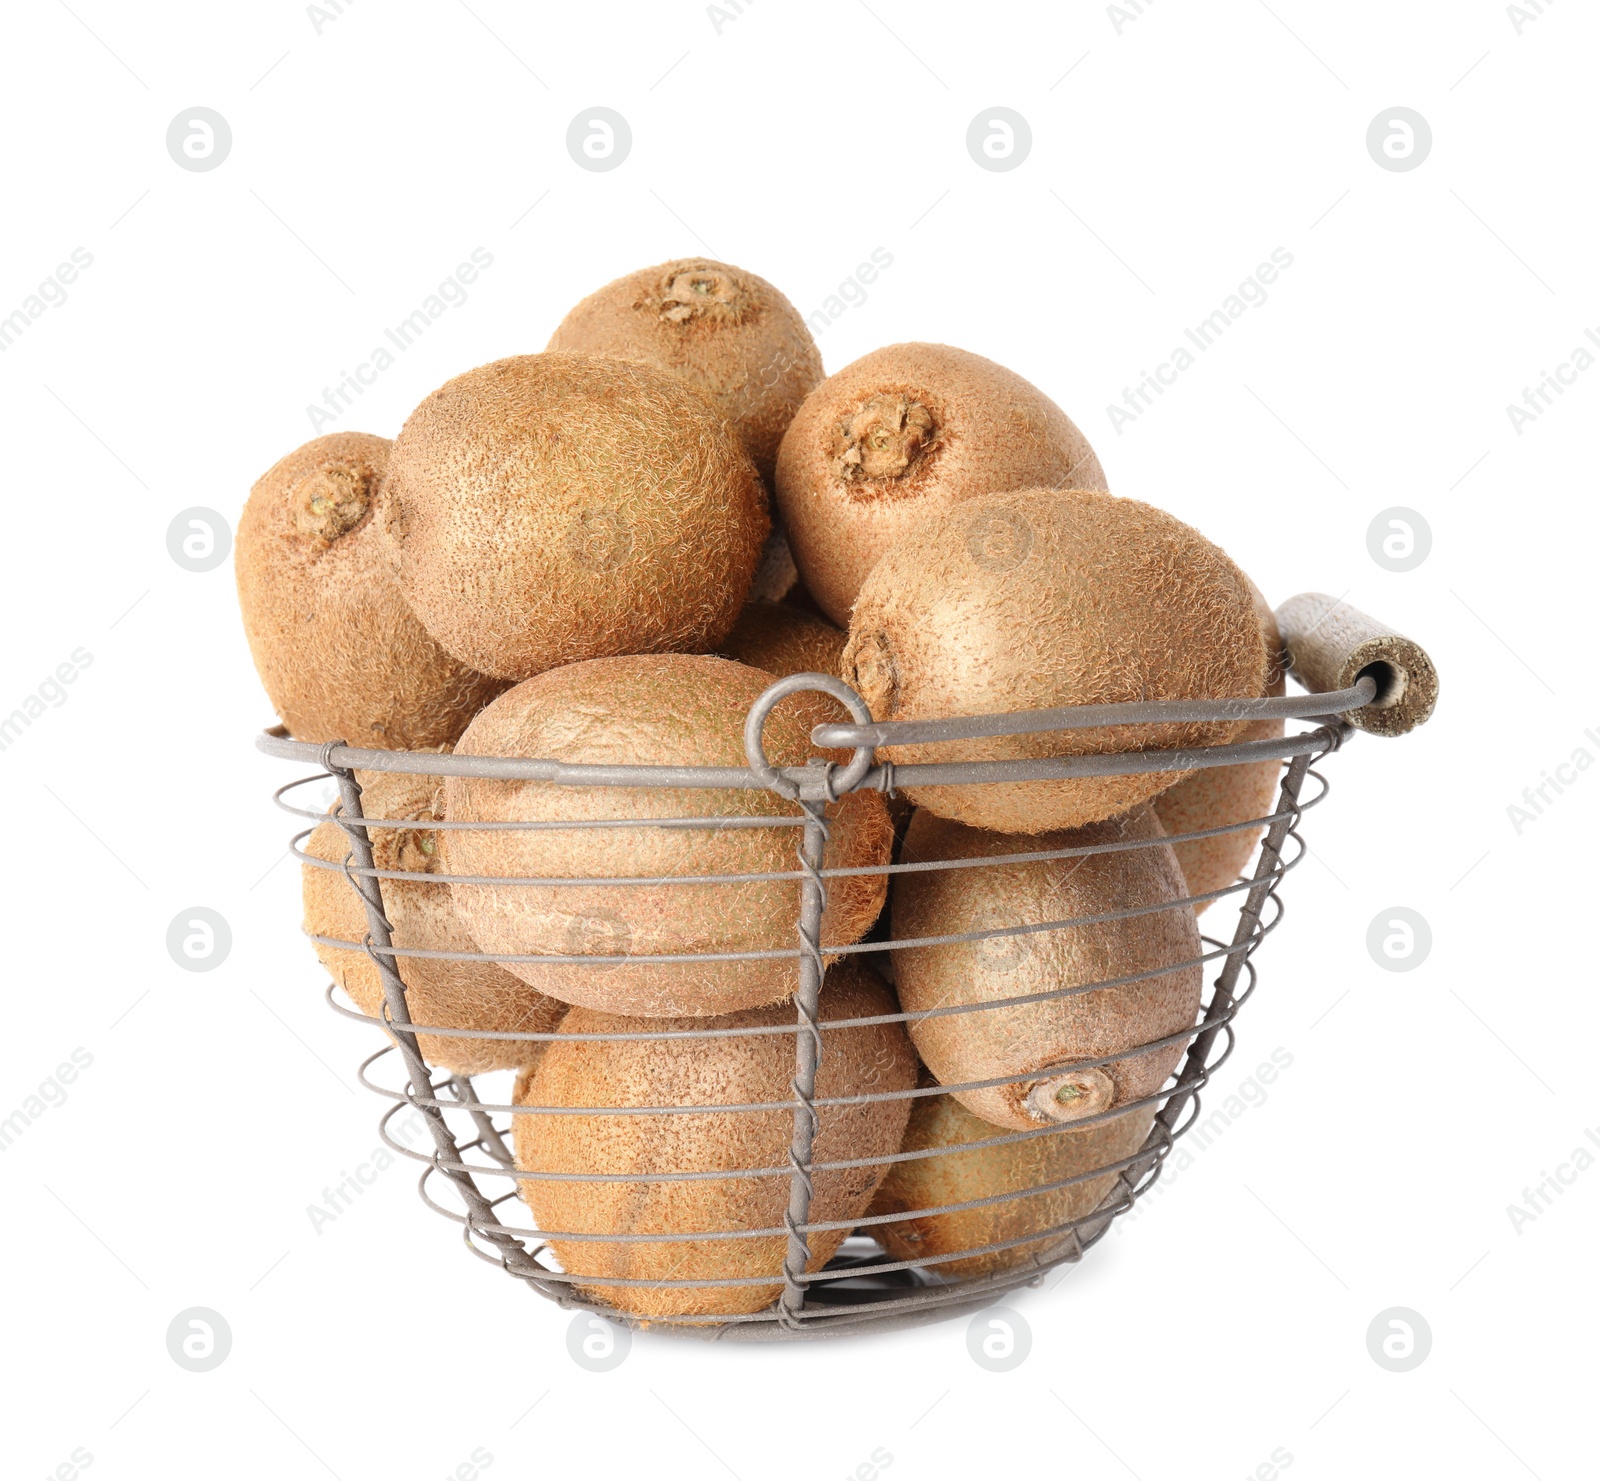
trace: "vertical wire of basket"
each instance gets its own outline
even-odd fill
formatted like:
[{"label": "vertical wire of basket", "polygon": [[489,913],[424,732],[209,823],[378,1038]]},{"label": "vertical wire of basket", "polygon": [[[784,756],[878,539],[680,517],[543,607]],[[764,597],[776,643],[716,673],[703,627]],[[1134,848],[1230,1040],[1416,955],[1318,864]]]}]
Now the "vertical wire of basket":
[{"label": "vertical wire of basket", "polygon": [[[338,786],[340,797],[339,825],[345,833],[354,870],[346,866],[345,877],[361,897],[367,921],[366,953],[380,976],[384,997],[384,1026],[405,1064],[410,1103],[423,1117],[434,1145],[433,1167],[452,1183],[467,1209],[467,1236],[476,1228],[497,1247],[508,1272],[534,1278],[538,1268],[515,1233],[503,1227],[491,1203],[468,1172],[459,1170],[463,1152],[437,1103],[436,1088],[413,1031],[405,987],[393,953],[392,927],[387,915],[361,800],[362,790],[353,768],[333,763],[332,752],[344,746],[343,741],[322,746],[321,761]],[[491,1122],[485,1132],[500,1141]],[[475,1121],[483,1114],[474,1110]]]},{"label": "vertical wire of basket", "polygon": [[1219,1066],[1207,1064],[1213,1043],[1235,1014],[1240,974],[1262,940],[1262,912],[1269,899],[1277,900],[1277,887],[1282,875],[1282,849],[1299,816],[1299,799],[1312,758],[1304,755],[1291,758],[1281,780],[1275,817],[1259,847],[1251,886],[1240,906],[1232,943],[1213,986],[1201,1029],[1191,1043],[1173,1089],[1156,1118],[1171,1139],[1191,1098],[1198,1100],[1198,1082]]},{"label": "vertical wire of basket", "polygon": [[806,1290],[803,1280],[810,1258],[809,1239],[802,1229],[809,1217],[813,1194],[812,1159],[819,1118],[814,1106],[816,1080],[824,1047],[818,1021],[820,992],[825,969],[821,947],[821,928],[826,905],[826,888],[821,871],[825,859],[828,829],[822,804],[801,801],[807,818],[797,856],[806,877],[800,882],[796,932],[801,954],[795,1004],[798,1017],[795,1075],[790,1087],[797,1101],[789,1157],[792,1172],[788,1205],[783,1219],[789,1236],[783,1268],[784,1286],[778,1302],[779,1322],[794,1330],[805,1307]]}]

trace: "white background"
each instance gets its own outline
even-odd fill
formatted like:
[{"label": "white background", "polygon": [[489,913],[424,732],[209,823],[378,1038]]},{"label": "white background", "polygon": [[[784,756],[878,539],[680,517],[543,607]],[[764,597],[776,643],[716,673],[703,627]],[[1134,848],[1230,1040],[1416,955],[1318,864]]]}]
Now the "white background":
[{"label": "white background", "polygon": [[[0,1117],[21,1106],[77,1047],[94,1062],[4,1150],[5,1474],[42,1477],[81,1447],[96,1477],[448,1477],[481,1449],[490,1475],[846,1477],[881,1447],[892,1479],[1028,1472],[1090,1478],[1244,1478],[1282,1449],[1291,1477],[1590,1475],[1598,1169],[1517,1230],[1506,1210],[1598,1128],[1592,840],[1600,773],[1590,769],[1517,833],[1506,809],[1581,746],[1600,758],[1592,609],[1597,367],[1519,435],[1505,410],[1598,326],[1593,65],[1600,22],[1576,3],[1518,23],[1501,4],[1215,0],[1106,7],[759,1],[717,23],[699,3],[569,6],[362,0],[320,26],[297,4],[71,2],[7,12],[0,317],[81,246],[94,264],[0,356],[8,602],[0,710],[10,711],[79,646],[93,663],[5,752],[7,975]],[[1326,765],[1334,793],[1319,812],[1214,1107],[1278,1047],[1294,1064],[1074,1272],[1010,1300],[1033,1328],[1028,1361],[995,1375],[968,1358],[964,1321],[873,1339],[750,1349],[643,1337],[614,1372],[586,1373],[566,1353],[567,1316],[471,1258],[396,1169],[318,1234],[306,1209],[376,1146],[377,1101],[351,1086],[368,1034],[327,1012],[270,789],[294,773],[251,749],[270,712],[243,645],[229,566],[195,575],[167,555],[167,524],[191,505],[235,516],[254,477],[313,432],[305,410],[479,246],[494,266],[336,425],[389,435],[435,384],[487,359],[539,349],[570,304],[619,273],[705,252],[760,272],[811,313],[878,247],[894,263],[819,339],[830,371],[881,343],[944,340],[999,359],[1044,386],[1093,438],[1115,491],[1160,503],[1229,549],[1275,602],[1307,588],[1343,596],[1426,643],[1444,675],[1435,721],[1404,741],[1360,738]],[[1280,246],[1294,266],[1154,407],[1118,435],[1105,410]],[[598,104],[630,120],[633,152],[613,173],[585,173],[565,151],[568,121]],[[223,913],[234,945],[217,971],[181,972],[163,944],[169,920],[195,904]],[[1434,947],[1415,972],[1382,972],[1364,948],[1369,921],[1395,904],[1425,915]],[[190,1374],[167,1356],[167,1323],[191,1305],[223,1313],[234,1348],[215,1372]],[[235,142],[220,169],[187,173],[165,151],[168,122],[198,104],[225,115]],[[1398,104],[1428,118],[1433,152],[1415,172],[1386,172],[1366,152],[1368,122]],[[964,147],[969,121],[1000,104],[1030,121],[1032,154],[1012,172],[980,170]],[[1367,553],[1367,525],[1394,504],[1425,516],[1434,549],[1411,573],[1386,572]],[[1434,1346],[1413,1372],[1389,1373],[1367,1354],[1367,1325],[1392,1305],[1423,1314]]]}]

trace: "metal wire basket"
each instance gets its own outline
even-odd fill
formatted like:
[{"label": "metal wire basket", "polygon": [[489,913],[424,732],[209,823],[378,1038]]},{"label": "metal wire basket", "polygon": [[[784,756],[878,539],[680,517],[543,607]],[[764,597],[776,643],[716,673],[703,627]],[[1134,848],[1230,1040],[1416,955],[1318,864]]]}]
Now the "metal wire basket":
[{"label": "metal wire basket", "polygon": [[[327,996],[337,1011],[377,1027],[387,1042],[361,1065],[360,1081],[389,1103],[379,1133],[393,1153],[421,1164],[419,1192],[429,1207],[458,1226],[468,1249],[559,1304],[625,1323],[728,1339],[812,1337],[920,1324],[976,1308],[1082,1254],[1154,1183],[1175,1143],[1198,1118],[1201,1091],[1234,1048],[1234,1018],[1256,987],[1255,952],[1283,918],[1278,887],[1304,855],[1300,819],[1328,793],[1316,764],[1358,729],[1397,736],[1428,718],[1438,678],[1418,645],[1326,596],[1297,597],[1278,612],[1290,670],[1308,693],[1274,699],[1137,703],[925,722],[874,723],[864,701],[838,679],[810,673],[778,681],[752,707],[745,730],[747,768],[606,766],[315,745],[269,730],[256,743],[268,755],[320,765],[322,771],[278,789],[278,806],[314,825],[328,816],[291,800],[299,788],[333,779],[349,855],[341,864],[314,858],[301,847],[311,828],[296,835],[290,851],[306,865],[342,871],[359,895],[369,931],[363,941],[319,939],[369,956],[383,983],[384,1012],[372,1017]],[[776,955],[795,963],[794,1021],[754,1031],[793,1036],[794,1072],[788,1099],[716,1107],[727,1114],[793,1113],[788,1162],[714,1175],[771,1180],[788,1191],[782,1220],[762,1227],[611,1235],[610,1242],[782,1240],[782,1266],[768,1275],[653,1281],[584,1277],[562,1270],[551,1240],[598,1238],[593,1232],[534,1229],[517,1190],[531,1175],[515,1163],[511,1118],[553,1109],[481,1097],[472,1076],[429,1070],[416,1034],[526,1041],[530,1058],[561,1033],[503,1033],[413,1022],[397,960],[451,954],[396,948],[384,900],[386,880],[415,880],[448,888],[449,875],[376,868],[368,828],[477,826],[364,817],[357,770],[539,782],[585,788],[769,789],[792,803],[792,815],[767,821],[798,832],[797,893],[797,945]],[[825,805],[853,790],[1040,780],[1246,765],[1270,760],[1283,765],[1276,806],[1263,816],[1171,837],[1172,842],[1263,829],[1253,871],[1224,888],[1182,902],[1223,900],[1238,907],[1231,933],[1204,936],[1197,963],[1216,970],[1195,1021],[1177,1037],[1053,1067],[1051,1073],[1091,1070],[1142,1051],[1186,1042],[1180,1065],[1158,1093],[1067,1125],[995,1133],[980,1146],[1006,1147],[1095,1125],[1142,1107],[1154,1114],[1150,1131],[1138,1149],[1049,1186],[853,1219],[836,1256],[812,1270],[811,1237],[845,1225],[811,1218],[815,1178],[845,1164],[812,1159],[819,1115],[817,1069],[828,1035],[864,1020],[818,1021],[824,955],[891,954],[926,942],[876,939],[825,947],[820,931],[831,870],[824,867]],[[1265,719],[1305,720],[1308,728],[1281,738],[1186,750],[1154,750],[1027,761],[895,765],[875,760],[875,747],[1082,728]],[[879,1238],[893,1222],[960,1213],[1110,1179],[1110,1188],[1088,1212],[1012,1239],[922,1257],[891,1259]],[[854,751],[849,763],[776,769],[764,757],[761,729],[777,702],[799,690],[822,690],[845,703],[853,721],[817,727],[814,744]],[[764,1285],[780,1289],[775,1303],[755,1313],[638,1316],[626,1307],[629,1285],[703,1287]],[[949,1087],[924,1079],[912,1088],[852,1095],[849,1102],[907,1100],[1039,1077],[1030,1074]],[[678,1172],[532,1174],[581,1182],[661,1183],[695,1178]],[[940,1272],[963,1259],[1004,1255],[1009,1246],[1027,1253],[1014,1264],[972,1279]],[[875,1166],[972,1152],[974,1143],[956,1143],[860,1159]],[[683,1053],[718,1029],[592,1036],[684,1041]],[[418,1147],[396,1135],[396,1116],[419,1111],[429,1137]],[[933,865],[894,863],[870,871],[895,876],[914,869],[967,867],[973,859]],[[938,939],[976,942],[1017,933],[1002,926]],[[706,1106],[653,1106],[652,1114],[704,1114]],[[602,966],[639,958],[622,955],[566,958]],[[587,1107],[589,1115],[638,1115],[635,1107]],[[594,880],[516,881],[581,890]],[[899,1012],[876,1020],[909,1024],[927,1013]],[[1069,931],[1085,922],[1066,918],[1041,929]],[[699,816],[681,826],[716,827],[724,819]],[[467,960],[511,962],[517,958],[471,952]],[[606,1287],[606,1302],[584,1294],[581,1285]],[[1061,990],[1075,993],[1118,984],[1108,980]],[[1008,997],[976,1011],[1001,1010],[1021,1000]],[[651,818],[609,826],[661,827]],[[447,1186],[459,1207],[440,1201]]]}]

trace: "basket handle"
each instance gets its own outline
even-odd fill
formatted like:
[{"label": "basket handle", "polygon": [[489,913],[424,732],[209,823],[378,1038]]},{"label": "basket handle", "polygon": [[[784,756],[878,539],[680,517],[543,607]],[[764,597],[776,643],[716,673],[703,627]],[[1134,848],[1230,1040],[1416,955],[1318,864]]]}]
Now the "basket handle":
[{"label": "basket handle", "polygon": [[1402,736],[1426,721],[1435,709],[1440,681],[1432,660],[1420,645],[1337,598],[1320,593],[1305,593],[1287,600],[1275,613],[1287,654],[1290,673],[1311,693],[1349,689],[1362,674],[1373,678],[1379,687],[1372,702],[1345,715],[1346,720],[1360,730],[1380,736]]}]

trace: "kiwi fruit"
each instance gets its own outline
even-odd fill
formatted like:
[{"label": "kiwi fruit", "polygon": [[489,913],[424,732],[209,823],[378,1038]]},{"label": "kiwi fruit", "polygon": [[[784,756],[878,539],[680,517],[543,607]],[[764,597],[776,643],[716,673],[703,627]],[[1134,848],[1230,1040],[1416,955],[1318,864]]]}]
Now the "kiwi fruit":
[{"label": "kiwi fruit", "polygon": [[[585,787],[450,777],[445,784],[445,816],[452,822],[638,820],[639,828],[457,829],[444,834],[443,849],[451,874],[527,879],[699,876],[796,871],[801,830],[794,826],[650,827],[651,818],[795,818],[800,806],[767,789]],[[570,665],[524,681],[483,711],[461,739],[455,754],[538,758],[586,764],[747,766],[742,731],[751,703],[774,681],[771,674],[716,656],[646,655]],[[498,954],[599,957],[794,950],[799,902],[797,879],[726,884],[454,884],[455,906],[481,949]],[[507,962],[507,969],[554,998],[607,1012],[649,1016],[714,1015],[774,1002],[794,992],[798,963],[792,958],[664,963]],[[882,794],[862,790],[825,807],[830,833],[823,866],[830,868],[886,866],[893,838]],[[823,945],[853,944],[874,922],[886,894],[886,874],[829,879]],[[818,754],[808,739],[813,726],[831,718],[831,699],[801,694],[787,698],[767,720],[763,745],[774,766],[803,765]]]},{"label": "kiwi fruit", "polygon": [[[446,1028],[531,1033],[552,1033],[567,1009],[494,963],[399,955],[395,959],[406,993],[408,1014],[414,1023]],[[473,953],[478,949],[455,914],[448,885],[389,878],[378,882],[396,948]],[[364,941],[368,931],[364,904],[343,871],[302,864],[302,892],[307,934],[355,942]],[[525,1066],[538,1055],[539,1042],[420,1034],[418,1046],[427,1063],[462,1075]],[[395,821],[439,822],[435,798],[442,779],[433,776],[358,772],[364,816]],[[374,828],[369,831],[376,869],[432,874],[442,870],[437,830]],[[377,968],[365,951],[315,944],[319,959],[360,1010],[381,1018],[385,991]],[[312,833],[304,851],[313,858],[342,865],[349,852],[349,837],[336,820],[339,803]]]},{"label": "kiwi fruit", "polygon": [[[1184,905],[1184,876],[1149,807],[1107,822],[1040,836],[1011,836],[977,830],[920,809],[913,816],[902,850],[903,863],[986,858],[1098,845],[1141,844],[1109,852],[1054,859],[898,874],[890,906],[894,942],[1030,926],[1137,910],[1144,913],[1086,924],[941,945],[895,948],[895,984],[908,1014],[1004,1000],[1124,978],[1141,979],[1053,999],[918,1019],[909,1028],[922,1062],[946,1086],[1011,1076],[1038,1076],[988,1088],[950,1091],[973,1113],[994,1125],[1018,1129],[1076,1120],[1155,1094],[1188,1048],[1186,1040],[1138,1053],[1140,1047],[1191,1028],[1202,994],[1201,944],[1194,913]],[[1064,1063],[1119,1055],[1103,1066],[1061,1070]]]},{"label": "kiwi fruit", "polygon": [[[1142,502],[1093,491],[1035,489],[975,497],[934,517],[884,556],[868,578],[856,603],[841,671],[881,721],[926,719],[1144,700],[1255,698],[1265,690],[1270,656],[1254,609],[1250,581],[1224,553],[1183,522]],[[999,832],[1030,833],[1082,826],[1127,811],[1176,783],[1184,772],[1165,772],[1016,782],[904,787],[915,804],[971,825]],[[1242,726],[1235,722],[1103,727],[881,748],[879,756],[896,762],[1010,761],[1228,743]]]},{"label": "kiwi fruit", "polygon": [[[524,1171],[642,1175],[783,1168],[781,1175],[646,1183],[519,1180],[519,1190],[541,1230],[614,1235],[782,1229],[790,1191],[788,1162],[795,1113],[787,1106],[769,1111],[712,1111],[642,1115],[513,1115],[516,1165]],[[795,1065],[793,1033],[671,1041],[555,1041],[515,1085],[514,1104],[554,1107],[713,1106],[788,1102]],[[639,1316],[725,1315],[760,1311],[778,1297],[780,1284],[717,1287],[608,1285],[604,1278],[656,1281],[780,1278],[788,1241],[782,1234],[738,1239],[632,1243],[561,1240],[551,1241],[565,1271],[582,1278],[583,1294]],[[886,1023],[825,1031],[815,1090],[818,1098],[911,1091],[917,1062],[900,1024]],[[819,1107],[813,1163],[890,1157],[899,1149],[908,1117],[907,1099]],[[794,1008],[777,1004],[710,1019],[638,1019],[574,1007],[563,1021],[561,1033],[613,1033],[744,1028],[793,1024]],[[808,1222],[853,1221],[865,1213],[887,1164],[816,1170]],[[893,994],[869,969],[851,960],[830,969],[818,1004],[822,1021],[895,1013]],[[811,1233],[809,1270],[821,1269],[847,1236],[844,1229]]]},{"label": "kiwi fruit", "polygon": [[[1282,762],[1275,760],[1197,770],[1154,799],[1152,806],[1168,835],[1199,831],[1271,815],[1278,794]],[[1172,845],[1192,896],[1226,888],[1240,876],[1263,831],[1260,827],[1198,839],[1173,838]],[[1285,659],[1274,612],[1252,583],[1256,611],[1271,658],[1263,696],[1274,697],[1285,694]],[[1283,720],[1265,719],[1247,722],[1235,739],[1239,743],[1280,738],[1285,729]],[[1195,914],[1202,914],[1214,901],[1196,902]]]},{"label": "kiwi fruit", "polygon": [[758,600],[747,604],[719,650],[724,656],[779,677],[804,672],[816,672],[838,677],[847,634],[826,621],[785,602]]},{"label": "kiwi fruit", "polygon": [[341,739],[368,749],[428,749],[453,742],[477,711],[506,685],[472,669],[443,649],[413,614],[403,596],[373,507],[389,461],[392,443],[378,436],[346,432],[317,437],[278,462],[254,484],[237,525],[235,571],[244,628],[255,665],[277,715],[293,737],[319,743]]},{"label": "kiwi fruit", "polygon": [[775,494],[801,578],[823,612],[839,626],[845,626],[864,581],[882,556],[923,522],[971,496],[1041,486],[1104,489],[1104,473],[1087,439],[1056,404],[1021,376],[983,357],[946,345],[911,343],[879,348],[832,376],[807,397],[786,432],[777,459]]},{"label": "kiwi fruit", "polygon": [[[1143,1107],[1085,1127],[1065,1126],[1020,1141],[894,1162],[874,1199],[869,1214],[906,1214],[1015,1193],[1019,1197],[984,1206],[874,1224],[869,1228],[896,1260],[936,1259],[925,1270],[948,1279],[978,1279],[1025,1267],[1042,1267],[1072,1250],[1091,1230],[1059,1232],[1034,1242],[1010,1243],[1087,1217],[1111,1193],[1121,1169],[1059,1187],[1049,1186],[1097,1172],[1135,1155],[1144,1144],[1154,1120],[1154,1107]],[[915,1101],[901,1152],[925,1151],[982,1142],[1005,1135],[946,1094]],[[1010,1244],[1009,1248],[949,1259],[991,1244]]]},{"label": "kiwi fruit", "polygon": [[587,297],[568,313],[550,339],[547,350],[605,356],[643,362],[688,381],[710,396],[720,412],[732,423],[764,479],[770,483],[779,444],[801,401],[823,380],[820,354],[805,321],[789,300],[773,285],[743,269],[704,258],[674,260],[621,277]]},{"label": "kiwi fruit", "polygon": [[563,664],[618,654],[713,650],[731,627],[749,591],[770,525],[762,483],[727,422],[694,386],[651,366],[582,355],[550,353],[501,360],[458,376],[431,395],[410,415],[394,445],[382,494],[382,522],[397,557],[402,591],[424,625],[449,652],[481,672],[518,680]]}]

